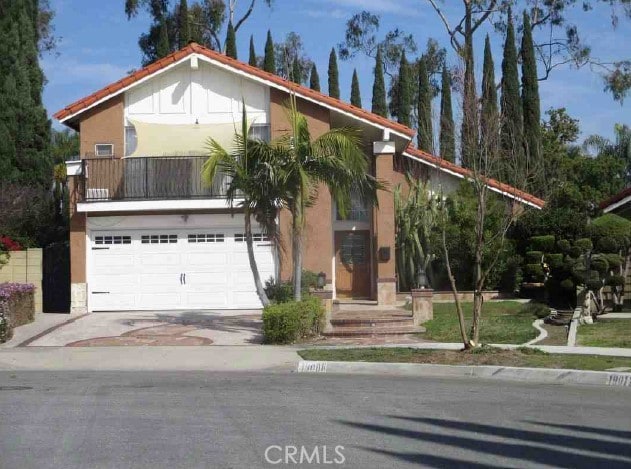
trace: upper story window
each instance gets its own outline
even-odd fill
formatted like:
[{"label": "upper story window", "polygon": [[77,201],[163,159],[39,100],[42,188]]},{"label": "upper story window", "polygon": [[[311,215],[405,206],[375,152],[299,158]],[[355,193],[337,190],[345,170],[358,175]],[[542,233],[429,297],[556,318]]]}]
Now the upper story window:
[{"label": "upper story window", "polygon": [[95,147],[95,156],[98,157],[113,157],[114,155],[113,144],[96,144]]},{"label": "upper story window", "polygon": [[129,156],[134,153],[137,147],[137,136],[135,127],[133,126],[125,126],[125,156]]},{"label": "upper story window", "polygon": [[271,139],[271,130],[269,124],[252,124],[250,127],[248,137],[254,139],[260,140],[268,143]]},{"label": "upper story window", "polygon": [[351,194],[351,204],[345,218],[338,211],[335,219],[340,220],[367,222],[369,221],[369,205],[357,194]]}]

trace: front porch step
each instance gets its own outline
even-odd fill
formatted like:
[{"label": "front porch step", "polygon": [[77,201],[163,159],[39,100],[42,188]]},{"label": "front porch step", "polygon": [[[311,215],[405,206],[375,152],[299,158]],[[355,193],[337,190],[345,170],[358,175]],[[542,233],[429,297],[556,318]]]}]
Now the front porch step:
[{"label": "front porch step", "polygon": [[333,327],[341,328],[354,327],[360,327],[364,326],[371,327],[377,327],[400,326],[413,325],[413,321],[411,317],[369,317],[365,318],[336,318],[329,320]]},{"label": "front porch step", "polygon": [[330,331],[323,332],[323,335],[328,337],[375,336],[400,335],[415,334],[425,332],[425,328],[419,326],[405,325],[406,326],[376,327],[365,326],[359,327],[337,327]]}]

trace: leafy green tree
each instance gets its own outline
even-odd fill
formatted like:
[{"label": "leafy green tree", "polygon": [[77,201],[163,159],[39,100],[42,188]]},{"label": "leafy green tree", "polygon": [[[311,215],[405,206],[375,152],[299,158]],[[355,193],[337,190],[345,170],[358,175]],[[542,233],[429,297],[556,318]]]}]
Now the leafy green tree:
[{"label": "leafy green tree", "polygon": [[442,70],[441,91],[440,131],[440,157],[451,162],[455,162],[455,145],[454,124],[452,108],[451,87],[451,80],[449,72],[445,65]]},{"label": "leafy green tree", "polygon": [[63,163],[71,158],[80,155],[80,145],[79,134],[69,129],[66,129],[59,131],[53,129],[52,134],[51,153],[55,164]]},{"label": "leafy green tree", "polygon": [[263,64],[263,70],[267,72],[275,74],[276,72],[276,64],[275,57],[274,44],[272,38],[271,32],[272,31],[268,30],[267,35],[265,46],[265,50]]},{"label": "leafy green tree", "polygon": [[249,55],[249,62],[248,60],[249,65],[256,67],[257,65],[257,59],[254,44],[253,36],[252,34],[250,38]]},{"label": "leafy green tree", "polygon": [[625,180],[627,184],[631,181],[631,129],[628,125],[617,124],[614,126],[615,140],[611,141],[601,136],[596,135],[592,135],[586,138],[583,144],[583,148],[588,151],[594,152],[599,156],[608,156],[615,157],[625,163]]},{"label": "leafy green tree", "polygon": [[310,73],[310,89],[317,91],[321,91],[319,77],[316,65],[315,66],[315,62],[312,66]]},{"label": "leafy green tree", "polygon": [[236,33],[234,28],[231,22],[228,25],[226,38],[225,45],[225,55],[234,59],[237,59]]},{"label": "leafy green tree", "polygon": [[372,92],[372,106],[371,111],[374,113],[383,117],[387,117],[388,111],[386,99],[386,91],[384,78],[383,63],[381,48],[378,48],[376,53],[374,73],[374,80]]},{"label": "leafy green tree", "polygon": [[160,21],[159,34],[159,41],[156,48],[156,59],[162,58],[168,55],[171,51],[170,42],[166,18],[165,20],[164,16]]},{"label": "leafy green tree", "polygon": [[430,83],[425,59],[422,57],[419,62],[419,81],[418,104],[418,128],[417,132],[418,142],[418,148],[429,153],[433,153],[433,138],[432,115],[431,102],[432,104],[432,92]]},{"label": "leafy green tree", "polygon": [[178,29],[179,47],[180,49],[186,46],[191,39],[189,19],[188,5],[187,0],[180,0],[178,19],[179,19],[178,23],[179,31]]},{"label": "leafy green tree", "polygon": [[509,18],[502,65],[501,100],[501,119],[500,142],[503,160],[501,171],[502,179],[509,183],[513,182],[513,175],[520,170],[528,171],[528,166],[524,154],[523,124],[522,109],[519,89],[518,62],[513,21]]},{"label": "leafy green tree", "polygon": [[[524,11],[523,18],[523,29],[521,50],[522,64],[522,95],[524,138],[526,155],[532,168],[543,169],[541,141],[541,116],[536,57],[534,48],[530,18],[528,14]],[[536,183],[538,185],[543,184],[543,172],[535,170],[538,175]]]},{"label": "leafy green tree", "polygon": [[286,109],[291,131],[272,143],[284,156],[280,159],[284,162],[277,168],[285,182],[286,203],[292,215],[292,248],[294,295],[296,301],[301,300],[301,278],[303,259],[304,230],[306,225],[306,208],[311,204],[320,184],[326,185],[335,201],[340,214],[345,215],[350,207],[350,193],[354,192],[368,202],[374,202],[378,185],[375,179],[369,175],[368,162],[361,147],[361,139],[358,131],[348,128],[335,128],[316,138],[311,137],[307,118],[297,110],[295,98],[293,95]]},{"label": "leafy green tree", "polygon": [[328,75],[328,84],[329,96],[338,99],[340,98],[339,75],[337,61],[336,53],[334,48],[332,48],[329,58]]},{"label": "leafy green tree", "polygon": [[276,73],[280,76],[287,79],[298,82],[292,77],[295,75],[300,77],[300,83],[305,80],[309,73],[313,63],[309,57],[305,54],[303,40],[299,34],[292,31],[286,35],[284,41],[274,44],[276,63]]},{"label": "leafy green tree", "polygon": [[362,105],[361,99],[360,88],[356,69],[354,69],[352,77],[351,94],[351,104],[361,109]]},{"label": "leafy green tree", "polygon": [[403,125],[410,126],[411,100],[411,85],[409,79],[410,71],[405,52],[401,56],[401,60],[399,65],[398,92],[397,91],[398,99],[398,103],[396,115],[397,115],[397,121]]},{"label": "leafy green tree", "polygon": [[220,173],[230,181],[226,193],[226,197],[231,207],[241,198],[237,206],[243,210],[246,242],[249,262],[252,271],[257,293],[264,307],[269,303],[259,272],[254,253],[252,230],[252,219],[257,220],[266,234],[272,239],[276,240],[277,236],[275,219],[284,193],[283,181],[278,178],[279,173],[274,169],[280,165],[278,159],[279,153],[266,142],[249,138],[247,114],[244,110],[242,118],[240,133],[235,134],[233,148],[229,151],[223,148],[220,143],[211,138],[208,142],[209,157],[204,163],[202,169],[202,179],[210,186]]},{"label": "leafy green tree", "polygon": [[[497,90],[495,80],[494,64],[489,37],[487,34],[485,42],[483,70],[482,85],[482,96],[480,122],[480,139],[489,152],[496,153],[499,151],[498,144],[498,135],[500,123],[497,96]],[[481,168],[483,172],[486,168]],[[489,174],[489,176],[497,176],[495,175]]]},{"label": "leafy green tree", "polygon": [[298,60],[294,60],[292,66],[292,68],[290,78],[293,81],[298,84],[302,84],[302,72],[300,64]]}]

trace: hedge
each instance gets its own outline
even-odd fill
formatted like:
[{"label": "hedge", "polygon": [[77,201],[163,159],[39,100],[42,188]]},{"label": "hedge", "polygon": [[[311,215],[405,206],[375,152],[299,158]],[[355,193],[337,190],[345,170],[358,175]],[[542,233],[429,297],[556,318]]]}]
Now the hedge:
[{"label": "hedge", "polygon": [[555,235],[544,235],[542,236],[534,236],[529,239],[531,250],[536,251],[550,252],[554,251],[555,241]]},{"label": "hedge", "polygon": [[14,328],[33,321],[34,317],[34,294],[35,288],[33,284],[3,283],[0,286],[0,344],[10,339]]},{"label": "hedge", "polygon": [[324,313],[324,308],[320,299],[315,297],[308,297],[299,302],[289,302],[269,305],[264,308],[263,313],[263,328],[264,342],[268,344],[287,344],[292,343],[300,339],[310,337],[319,334],[323,327]]}]

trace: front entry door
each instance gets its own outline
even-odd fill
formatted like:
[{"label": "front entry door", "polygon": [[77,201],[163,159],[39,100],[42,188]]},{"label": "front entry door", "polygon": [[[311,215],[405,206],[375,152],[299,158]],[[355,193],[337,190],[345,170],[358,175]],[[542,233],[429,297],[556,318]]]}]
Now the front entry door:
[{"label": "front entry door", "polygon": [[369,298],[371,289],[370,286],[370,233],[367,229],[357,231],[335,231],[336,272],[336,291],[338,297],[355,298]]}]

